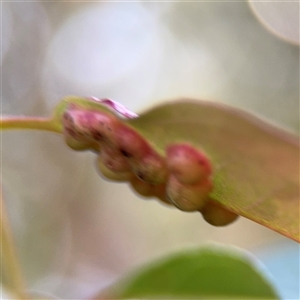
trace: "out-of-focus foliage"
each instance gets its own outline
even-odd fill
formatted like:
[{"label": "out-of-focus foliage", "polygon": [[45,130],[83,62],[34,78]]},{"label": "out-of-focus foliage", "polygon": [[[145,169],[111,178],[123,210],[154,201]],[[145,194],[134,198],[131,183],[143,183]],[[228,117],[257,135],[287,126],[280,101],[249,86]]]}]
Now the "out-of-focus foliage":
[{"label": "out-of-focus foliage", "polygon": [[[252,111],[295,132],[299,132],[299,48],[279,38],[259,22],[246,2],[157,3],[129,2],[2,2],[2,100],[2,114],[49,115],[56,103],[64,96],[70,94],[114,98],[137,112],[154,104],[162,99],[174,99],[182,96],[223,102]],[[125,184],[118,186],[101,180],[91,166],[93,155],[72,153],[57,135],[34,132],[2,133],[2,178],[4,194],[26,278],[31,289],[44,291],[62,298],[83,298],[91,295],[100,288],[99,281],[103,287],[136,265],[171,250],[181,249],[207,239],[228,243],[251,249],[282,238],[246,219],[224,229],[217,229],[205,224],[197,214],[184,214],[159,205],[155,202],[140,201]]]},{"label": "out-of-focus foliage", "polygon": [[107,293],[115,299],[221,299],[279,299],[276,291],[261,267],[257,261],[246,253],[229,247],[218,247],[214,246],[207,246],[196,250],[183,252],[161,260],[144,267],[127,278],[110,288],[108,292],[104,293],[104,298]]}]

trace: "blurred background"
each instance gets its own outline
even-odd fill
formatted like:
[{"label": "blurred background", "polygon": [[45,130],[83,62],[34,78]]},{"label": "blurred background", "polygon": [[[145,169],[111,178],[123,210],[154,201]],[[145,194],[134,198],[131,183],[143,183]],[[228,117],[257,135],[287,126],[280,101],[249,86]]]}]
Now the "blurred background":
[{"label": "blurred background", "polygon": [[[65,95],[95,96],[114,99],[138,113],[157,104],[177,98],[188,97],[226,103],[249,111],[299,135],[299,3],[295,2],[164,2],[81,2],[7,1],[1,3],[2,46],[1,59],[2,83],[1,114],[48,116],[57,102]],[[65,299],[83,299],[94,294],[131,270],[162,255],[214,241],[247,249],[263,260],[270,270],[273,280],[278,283],[281,295],[286,299],[299,299],[299,245],[263,227],[243,218],[226,228],[215,228],[205,222],[199,213],[184,213],[152,200],[144,200],[137,197],[126,184],[108,182],[99,177],[95,168],[95,156],[89,152],[77,153],[67,148],[61,137],[52,133],[16,132],[2,133],[2,180],[4,195],[25,277],[30,291]]]}]

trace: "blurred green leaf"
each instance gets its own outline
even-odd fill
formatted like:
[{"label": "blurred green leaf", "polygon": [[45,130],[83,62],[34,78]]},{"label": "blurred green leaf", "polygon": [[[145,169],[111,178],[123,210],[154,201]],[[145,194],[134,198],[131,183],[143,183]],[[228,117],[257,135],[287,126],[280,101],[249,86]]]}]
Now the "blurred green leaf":
[{"label": "blurred green leaf", "polygon": [[246,253],[233,248],[222,247],[214,245],[203,247],[197,250],[184,252],[151,264],[138,271],[132,276],[115,285],[107,291],[107,296],[116,299],[125,299],[129,298],[140,299],[160,299],[164,298],[171,299],[187,299],[191,298],[204,299],[279,299],[275,291],[255,259]]},{"label": "blurred green leaf", "polygon": [[161,105],[146,112],[138,117],[127,122],[135,128],[163,153],[168,144],[176,142],[188,142],[204,150],[210,157],[213,163],[214,171],[213,177],[214,183],[214,190],[210,196],[232,211],[259,223],[299,242],[300,238],[299,233],[299,139],[289,133],[275,127],[243,111],[219,104],[209,102],[181,99],[181,100]]}]

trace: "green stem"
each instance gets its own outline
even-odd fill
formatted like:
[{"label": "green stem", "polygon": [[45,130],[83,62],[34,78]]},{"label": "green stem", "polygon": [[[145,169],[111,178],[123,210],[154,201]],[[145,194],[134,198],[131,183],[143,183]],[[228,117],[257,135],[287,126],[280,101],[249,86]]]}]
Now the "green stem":
[{"label": "green stem", "polygon": [[49,131],[60,133],[62,132],[61,128],[53,119],[38,117],[16,117],[14,116],[10,117],[0,118],[0,130],[19,129],[31,129]]},{"label": "green stem", "polygon": [[1,236],[1,274],[2,282],[4,285],[21,299],[29,299],[25,292],[26,288],[17,256],[13,241],[13,236],[9,224],[8,218],[5,209],[2,196],[2,189],[1,192],[0,198],[1,210],[0,216]]}]

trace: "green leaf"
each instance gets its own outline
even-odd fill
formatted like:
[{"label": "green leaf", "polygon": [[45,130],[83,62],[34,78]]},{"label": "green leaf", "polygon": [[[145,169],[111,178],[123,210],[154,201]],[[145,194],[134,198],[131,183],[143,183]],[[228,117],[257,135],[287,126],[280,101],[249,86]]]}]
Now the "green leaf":
[{"label": "green leaf", "polygon": [[164,298],[171,299],[187,299],[191,298],[204,299],[279,299],[274,289],[267,278],[262,271],[261,267],[256,259],[243,251],[232,248],[223,247],[214,245],[203,247],[197,250],[184,252],[148,265],[131,276],[109,289],[107,293],[109,297],[116,299],[126,299],[130,298],[139,299],[160,299]]},{"label": "green leaf", "polygon": [[211,158],[214,169],[213,179],[214,187],[211,197],[224,205],[227,209],[261,224],[299,242],[300,240],[299,227],[299,142],[298,138],[271,125],[245,112],[224,105],[201,101],[184,99],[161,105],[146,112],[138,117],[127,122],[135,128],[157,148],[164,152],[167,145],[176,142],[188,142],[204,150]]}]

